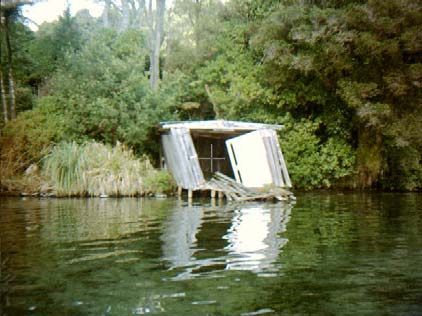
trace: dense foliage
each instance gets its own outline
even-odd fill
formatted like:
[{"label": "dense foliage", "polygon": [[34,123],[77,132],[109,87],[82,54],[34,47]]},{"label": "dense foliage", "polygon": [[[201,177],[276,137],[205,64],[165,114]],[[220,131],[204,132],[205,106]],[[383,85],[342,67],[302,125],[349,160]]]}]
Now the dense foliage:
[{"label": "dense foliage", "polygon": [[64,138],[67,122],[64,114],[60,110],[56,108],[56,100],[52,97],[46,97],[39,101],[35,109],[23,112],[18,116],[16,120],[10,122],[3,128],[1,138],[1,162],[0,169],[2,178],[10,177],[20,173],[33,163],[39,163],[43,157],[47,154],[53,144],[60,141]]},{"label": "dense foliage", "polygon": [[[180,0],[167,10],[165,36],[160,59],[161,64],[159,89],[151,89],[149,82],[150,56],[148,31],[143,27],[106,27],[83,11],[72,17],[67,10],[59,21],[43,25],[35,34],[24,26],[17,16],[9,31],[14,55],[13,68],[17,85],[16,94],[18,118],[7,123],[2,130],[1,171],[9,175],[21,172],[31,163],[40,159],[49,146],[62,140],[80,142],[93,139],[108,144],[123,143],[139,154],[147,154],[156,160],[158,151],[156,126],[159,121],[174,119],[206,119],[219,118],[285,124],[285,129],[279,136],[295,188],[341,187],[416,190],[422,188],[422,140],[419,130],[422,125],[421,93],[422,79],[422,5],[412,0],[297,1],[293,0],[265,1],[231,0],[223,3],[217,0]],[[8,78],[6,53],[2,44],[2,78]],[[4,93],[7,100],[8,81],[3,79]],[[112,18],[116,26],[119,18],[116,10]]]}]

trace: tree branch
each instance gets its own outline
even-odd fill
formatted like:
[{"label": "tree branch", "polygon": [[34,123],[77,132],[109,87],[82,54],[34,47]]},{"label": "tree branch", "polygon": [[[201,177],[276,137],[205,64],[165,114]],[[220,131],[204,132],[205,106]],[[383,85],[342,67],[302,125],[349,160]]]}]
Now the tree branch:
[{"label": "tree branch", "polygon": [[2,0],[0,3],[0,9],[3,10],[8,10],[17,8],[18,6],[25,5],[29,5],[34,3],[33,0]]}]

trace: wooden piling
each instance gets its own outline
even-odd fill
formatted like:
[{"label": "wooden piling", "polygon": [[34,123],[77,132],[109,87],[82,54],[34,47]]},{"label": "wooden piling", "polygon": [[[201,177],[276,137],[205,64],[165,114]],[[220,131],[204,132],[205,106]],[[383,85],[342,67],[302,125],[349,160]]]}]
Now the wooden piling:
[{"label": "wooden piling", "polygon": [[218,199],[220,200],[224,198],[224,194],[223,191],[218,191]]}]

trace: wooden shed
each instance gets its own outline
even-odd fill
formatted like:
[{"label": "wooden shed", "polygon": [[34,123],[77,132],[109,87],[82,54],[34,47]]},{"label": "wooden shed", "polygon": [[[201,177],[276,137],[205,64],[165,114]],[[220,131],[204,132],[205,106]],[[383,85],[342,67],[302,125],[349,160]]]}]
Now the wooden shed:
[{"label": "wooden shed", "polygon": [[204,121],[160,122],[162,145],[166,166],[173,175],[179,187],[188,190],[199,190],[206,188],[215,173],[222,174],[233,179],[247,188],[259,188],[270,184],[277,187],[290,188],[291,183],[276,132],[282,129],[281,125],[219,120]]}]

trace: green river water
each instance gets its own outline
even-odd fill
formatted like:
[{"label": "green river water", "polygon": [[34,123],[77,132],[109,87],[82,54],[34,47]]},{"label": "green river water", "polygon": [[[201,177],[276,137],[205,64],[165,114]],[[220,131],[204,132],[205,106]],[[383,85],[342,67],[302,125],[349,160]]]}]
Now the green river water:
[{"label": "green river water", "polygon": [[66,199],[0,198],[1,285],[1,315],[243,315],[422,315],[422,194],[354,193],[305,193],[297,195],[297,203],[293,205],[276,203],[224,204],[211,205],[210,200],[194,201],[193,205],[174,199]]}]

